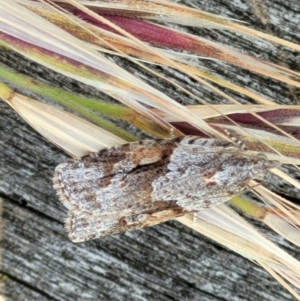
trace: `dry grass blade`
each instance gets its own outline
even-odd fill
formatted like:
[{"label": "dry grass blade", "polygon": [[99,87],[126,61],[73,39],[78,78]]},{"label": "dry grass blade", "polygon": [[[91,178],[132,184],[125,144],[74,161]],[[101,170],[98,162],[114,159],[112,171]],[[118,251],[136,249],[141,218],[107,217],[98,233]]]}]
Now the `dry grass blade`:
[{"label": "dry grass blade", "polygon": [[[98,27],[93,26],[88,23],[83,23],[83,21],[74,17],[70,18],[62,14],[58,14],[54,11],[48,10],[34,2],[29,5],[27,3],[26,7],[44,17],[51,22],[82,40],[95,45],[96,49],[102,52],[106,52],[111,54],[123,56],[139,64],[137,60],[142,60],[148,63],[153,63],[165,66],[171,66],[163,57],[158,56],[129,39]],[[160,50],[164,57],[167,57],[177,62],[177,65],[188,73],[208,80],[212,82],[233,90],[240,93],[248,96],[256,100],[260,103],[268,104],[272,104],[273,102],[248,89],[235,84],[221,78],[199,66],[193,66],[189,59],[190,56],[183,53],[171,52]],[[230,100],[232,99],[227,95],[216,89],[215,91]],[[143,65],[143,68],[149,69]],[[133,58],[132,56],[136,57],[137,59]]]},{"label": "dry grass blade", "polygon": [[[276,269],[282,277],[295,280],[290,282],[299,285],[300,269],[299,261],[298,263],[291,256],[284,252],[267,240],[237,215],[233,212],[229,212],[225,205],[201,212],[198,212],[197,216],[189,215],[177,219],[182,223],[232,249],[249,259],[256,261],[270,272],[271,269]],[[284,286],[295,295],[299,301],[300,297],[286,282]],[[276,280],[283,279],[277,275]],[[274,277],[273,273],[270,274]],[[280,283],[284,284],[281,280]]]},{"label": "dry grass blade", "polygon": [[13,108],[34,128],[42,135],[54,144],[63,149],[65,152],[74,157],[78,157],[108,147],[124,143],[125,141],[98,127],[72,114],[56,109],[53,107],[12,92],[9,97],[6,98],[7,103]]},{"label": "dry grass blade", "polygon": [[[262,221],[280,235],[291,242],[300,247],[300,240],[299,227],[297,228],[292,223],[287,222],[288,216],[286,217],[282,214],[276,214],[272,213],[272,209],[271,212],[266,214]],[[294,217],[296,218],[298,222],[299,220],[299,212],[298,215]]]},{"label": "dry grass blade", "polygon": [[[271,195],[265,195],[266,205],[255,203],[246,198],[244,198],[241,196],[237,196],[233,197],[230,201],[233,205],[241,211],[245,213],[252,218],[262,221],[265,224],[280,235],[294,244],[299,246],[300,237],[299,224],[300,210],[299,206],[288,201],[277,195],[269,196]],[[273,202],[270,201],[272,198]]]},{"label": "dry grass blade", "polygon": [[[158,44],[161,46],[165,46],[182,50],[191,51],[205,56],[209,56],[217,59],[224,60],[229,63],[245,68],[296,86],[300,85],[298,81],[300,76],[297,72],[294,72],[286,68],[245,55],[223,45],[218,44],[202,38],[186,34],[178,30],[152,24],[138,20],[123,17],[118,15],[118,10],[113,14],[113,8],[115,4],[105,4],[103,14],[107,13],[107,8],[110,7],[110,12],[111,16],[106,15],[106,18],[100,17],[90,11],[77,3],[77,2],[69,0],[68,3],[74,5],[80,10],[96,19],[124,35],[129,37],[139,44],[140,42],[135,38],[137,37],[142,40]],[[97,12],[101,14],[102,3],[97,3],[92,6],[87,6],[93,9],[98,8]],[[180,20],[182,19],[186,11],[181,11]],[[133,11],[139,10],[136,7],[132,6]],[[160,36],[169,37],[163,39],[159,38]],[[165,56],[165,59],[172,63]],[[84,19],[84,14],[80,16]],[[127,35],[130,31],[131,36]],[[127,12],[130,11],[127,6]],[[123,29],[118,28],[118,26],[122,27]],[[150,37],[151,33],[155,34]],[[176,42],[181,40],[181,43]],[[145,28],[150,27],[152,28],[145,29]],[[143,35],[147,32],[146,36]],[[295,76],[296,80],[293,79]]]}]

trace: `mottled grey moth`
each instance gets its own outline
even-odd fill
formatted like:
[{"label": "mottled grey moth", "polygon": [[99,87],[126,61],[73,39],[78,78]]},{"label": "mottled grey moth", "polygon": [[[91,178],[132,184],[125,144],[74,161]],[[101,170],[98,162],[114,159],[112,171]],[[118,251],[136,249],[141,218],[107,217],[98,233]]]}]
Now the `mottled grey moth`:
[{"label": "mottled grey moth", "polygon": [[246,187],[251,179],[263,180],[270,169],[279,165],[277,161],[270,161],[260,155],[250,155],[229,142],[217,139],[201,138],[194,135],[171,139],[149,140],[130,143],[107,149],[76,159],[71,160],[56,167],[53,182],[62,203],[69,209],[69,214],[66,224],[70,239],[75,242],[85,241],[120,232],[154,225],[185,214],[202,210],[229,200],[233,195],[241,193]]}]

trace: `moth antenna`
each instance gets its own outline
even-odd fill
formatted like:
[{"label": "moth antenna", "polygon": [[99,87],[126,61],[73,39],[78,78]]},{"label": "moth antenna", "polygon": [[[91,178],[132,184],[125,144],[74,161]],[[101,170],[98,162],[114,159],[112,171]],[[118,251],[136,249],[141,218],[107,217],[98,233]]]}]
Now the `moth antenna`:
[{"label": "moth antenna", "polygon": [[241,150],[246,151],[248,150],[247,146],[239,139],[231,134],[229,130],[225,129],[223,129],[223,130],[228,137],[238,146]]}]

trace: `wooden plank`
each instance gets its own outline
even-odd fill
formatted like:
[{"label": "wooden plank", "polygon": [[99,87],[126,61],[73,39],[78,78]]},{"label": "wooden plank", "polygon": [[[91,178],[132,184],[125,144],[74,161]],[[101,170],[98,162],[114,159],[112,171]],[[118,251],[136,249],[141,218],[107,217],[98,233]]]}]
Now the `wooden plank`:
[{"label": "wooden plank", "polygon": [[[114,300],[190,300],[217,301],[224,300],[253,301],[294,300],[279,284],[260,268],[237,255],[176,222],[170,222],[147,229],[117,235],[86,243],[74,244],[69,241],[63,226],[66,211],[57,198],[52,187],[51,178],[56,165],[66,160],[67,156],[40,136],[4,103],[0,101],[0,194],[4,200],[4,225],[2,279],[5,286],[5,297],[7,301],[24,300],[32,301],[57,300],[69,301]],[[181,1],[191,5],[234,18],[245,20],[256,28],[299,43],[300,5],[299,0],[282,1],[222,1],[218,0],[206,1]],[[234,34],[226,32],[222,33],[201,29],[188,29],[188,31],[234,46],[255,56],[288,66],[294,70],[300,70],[300,55],[295,52],[260,41],[250,41]],[[299,96],[298,90],[240,69],[217,62],[204,62],[205,66],[212,68],[221,75],[282,103],[297,103]],[[116,59],[125,68],[144,78],[151,84],[181,102],[187,104],[195,104],[195,100],[183,95],[167,83],[145,74],[126,62]],[[222,101],[219,96],[198,84],[192,82],[175,72],[167,71],[167,75],[190,88],[203,99],[216,103]],[[265,229],[261,229],[295,256],[299,258],[299,249],[281,240]],[[14,64],[35,76],[34,68],[18,59]],[[237,96],[242,102],[251,102],[248,98]],[[257,3],[264,5],[264,9],[257,8]],[[0,53],[0,60],[9,62]]]},{"label": "wooden plank", "polygon": [[[14,138],[0,145],[2,158],[1,175],[1,193],[4,197],[4,252],[2,272],[9,281],[17,284],[6,286],[6,300],[15,300],[16,292],[27,297],[23,300],[40,300],[39,294],[48,300],[126,300],[130,299],[141,300],[176,300],[180,298],[188,300],[231,300],[232,296],[239,297],[243,300],[253,300],[254,295],[258,300],[284,300],[291,300],[286,292],[266,273],[246,260],[208,240],[177,222],[170,222],[155,227],[108,237],[87,243],[74,244],[69,241],[63,225],[66,210],[60,204],[51,187],[52,171],[57,163],[56,159],[64,156],[25,124],[2,102],[0,106],[4,120],[10,120],[10,129],[15,129]],[[27,173],[32,166],[33,158],[40,159],[43,164],[38,166],[36,174]],[[11,137],[11,131],[7,128],[7,132],[1,130],[1,142],[4,134]],[[30,155],[33,140],[35,147],[34,156]]]}]

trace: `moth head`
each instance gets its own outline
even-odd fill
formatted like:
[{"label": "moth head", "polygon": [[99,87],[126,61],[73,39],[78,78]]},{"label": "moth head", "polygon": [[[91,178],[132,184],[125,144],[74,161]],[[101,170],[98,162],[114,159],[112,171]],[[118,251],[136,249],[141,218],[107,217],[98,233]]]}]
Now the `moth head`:
[{"label": "moth head", "polygon": [[264,180],[270,169],[280,166],[280,162],[268,160],[266,156],[262,154],[252,156],[239,154],[238,156],[234,156],[224,161],[212,172],[204,179],[208,185],[219,185],[225,187],[227,187],[231,190],[241,189],[247,185],[251,179],[255,179],[260,181]]},{"label": "moth head", "polygon": [[275,168],[280,166],[282,164],[278,161],[272,160],[268,160],[268,158],[263,154],[257,154],[253,159],[253,168],[251,172],[250,173],[251,178],[256,180],[263,181],[268,173],[270,169]]}]

